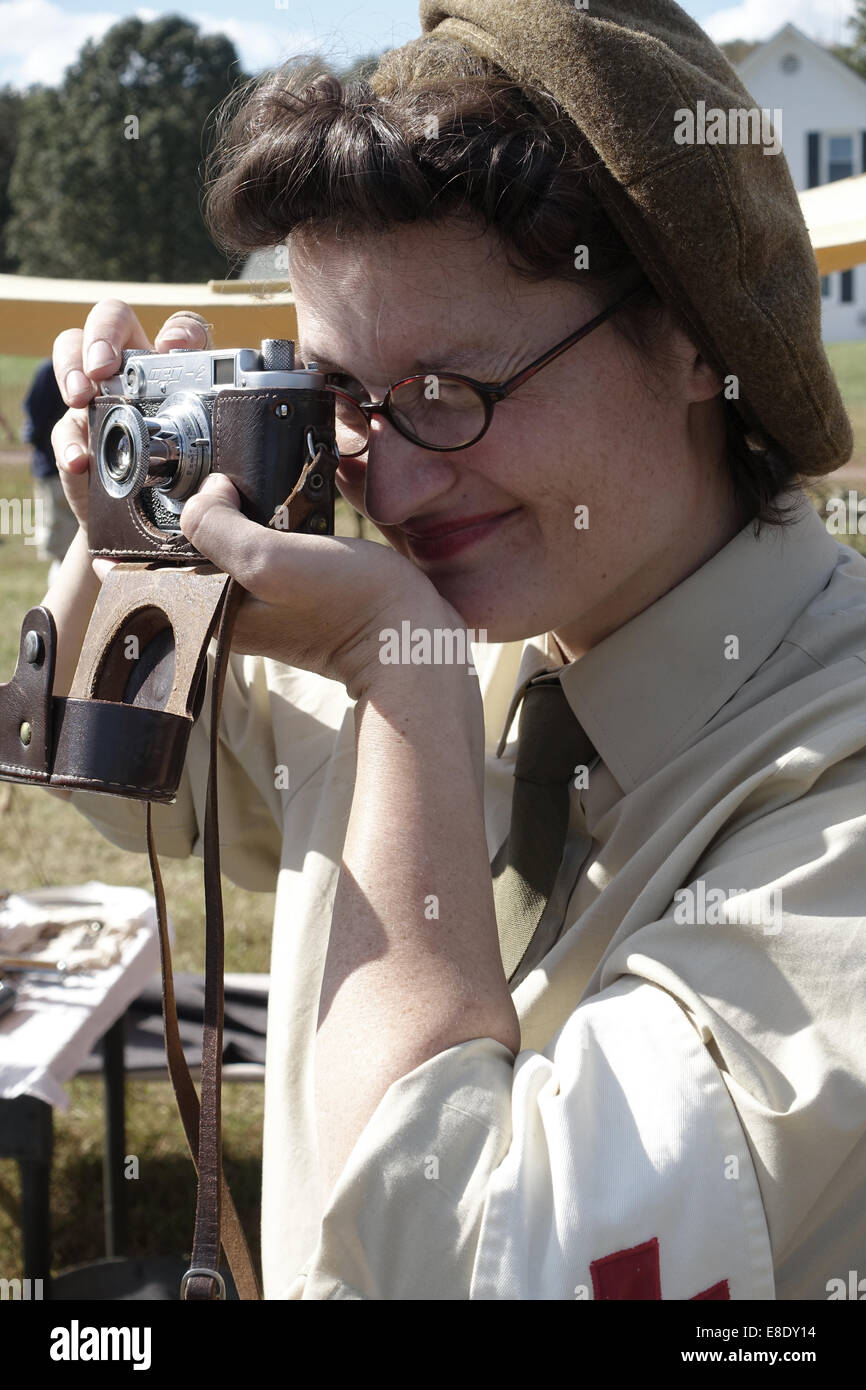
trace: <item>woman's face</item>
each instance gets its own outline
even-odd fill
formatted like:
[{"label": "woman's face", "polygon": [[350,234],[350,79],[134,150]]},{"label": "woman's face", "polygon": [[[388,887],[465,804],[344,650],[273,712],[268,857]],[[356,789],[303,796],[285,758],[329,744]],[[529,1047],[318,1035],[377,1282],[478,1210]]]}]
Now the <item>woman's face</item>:
[{"label": "woman's face", "polygon": [[[342,460],[337,478],[342,494],[377,527],[392,546],[421,569],[469,627],[486,630],[490,641],[508,641],[552,631],[572,659],[671,588],[730,539],[740,527],[723,463],[724,433],[719,381],[683,334],[671,327],[663,363],[654,376],[607,321],[496,406],[488,432],[474,445],[452,453],[432,452],[403,438],[382,416],[374,417],[368,449],[360,458]],[[345,241],[290,239],[290,267],[303,360],[356,379],[371,399],[381,400],[390,384],[417,371],[455,371],[487,383],[506,380],[606,307],[580,281],[528,284],[510,271],[496,237],[455,221]]]}]

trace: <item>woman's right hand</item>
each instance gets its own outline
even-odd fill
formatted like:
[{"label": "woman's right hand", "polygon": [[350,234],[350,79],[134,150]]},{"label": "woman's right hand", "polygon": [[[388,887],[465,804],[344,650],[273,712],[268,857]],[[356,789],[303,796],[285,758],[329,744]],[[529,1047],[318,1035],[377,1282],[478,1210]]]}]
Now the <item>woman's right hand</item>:
[{"label": "woman's right hand", "polygon": [[173,348],[203,349],[211,346],[206,327],[195,317],[174,315],[163,325],[152,345],[130,306],[118,299],[106,299],[99,302],[89,313],[83,329],[68,329],[58,334],[53,347],[53,367],[61,394],[69,409],[52,431],[52,446],[66,496],[80,527],[86,532],[89,464],[88,439],[88,404],[96,394],[99,382],[117,373],[121,363],[121,353],[127,349],[151,349],[166,352]]}]

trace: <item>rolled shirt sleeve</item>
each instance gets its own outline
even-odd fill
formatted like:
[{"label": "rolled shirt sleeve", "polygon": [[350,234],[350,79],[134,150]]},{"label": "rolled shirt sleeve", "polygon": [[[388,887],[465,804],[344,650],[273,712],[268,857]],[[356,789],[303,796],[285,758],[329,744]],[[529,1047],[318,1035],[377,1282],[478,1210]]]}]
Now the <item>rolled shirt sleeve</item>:
[{"label": "rolled shirt sleeve", "polygon": [[735,1107],[701,1039],[672,995],[635,977],[625,977],[576,1009],[545,1051],[522,1050],[517,1058],[493,1039],[476,1039],[446,1050],[391,1085],[356,1143],[326,1208],[317,1249],[284,1296],[317,1299],[773,1299],[772,1255],[755,1171]]}]

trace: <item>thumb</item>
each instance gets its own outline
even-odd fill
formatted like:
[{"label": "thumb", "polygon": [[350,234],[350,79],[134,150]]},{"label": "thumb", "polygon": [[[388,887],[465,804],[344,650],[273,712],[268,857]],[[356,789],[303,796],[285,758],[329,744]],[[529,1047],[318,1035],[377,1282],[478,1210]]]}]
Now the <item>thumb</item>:
[{"label": "thumb", "polygon": [[185,503],[180,514],[179,522],[182,533],[201,553],[216,561],[216,557],[210,553],[214,547],[221,548],[221,539],[239,510],[241,503],[240,494],[228,478],[219,472],[208,475],[202,485]]}]

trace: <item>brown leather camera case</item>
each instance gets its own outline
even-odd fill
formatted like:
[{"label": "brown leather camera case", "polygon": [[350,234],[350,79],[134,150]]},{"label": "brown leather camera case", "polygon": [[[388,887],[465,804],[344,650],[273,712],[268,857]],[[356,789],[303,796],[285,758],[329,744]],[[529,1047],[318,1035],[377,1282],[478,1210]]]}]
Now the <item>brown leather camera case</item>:
[{"label": "brown leather camera case", "polygon": [[[333,398],[326,391],[226,390],[215,396],[212,416],[213,472],[225,474],[240,492],[243,512],[259,524],[266,525],[298,481],[290,473],[289,460],[306,458],[305,434],[311,427],[317,440],[332,440]],[[181,533],[166,534],[149,523],[134,499],[119,500],[107,495],[92,466],[88,495],[90,550],[93,555],[130,560],[193,561],[200,555]],[[296,506],[293,521],[283,529],[333,531],[333,513],[328,517],[328,491],[322,488],[318,499],[307,491],[305,515]],[[91,404],[91,435],[94,439],[107,411],[118,404],[131,404],[123,398],[104,395]],[[318,511],[325,515],[328,526],[309,527],[309,516]],[[288,415],[280,416],[277,410],[288,406]]]}]

